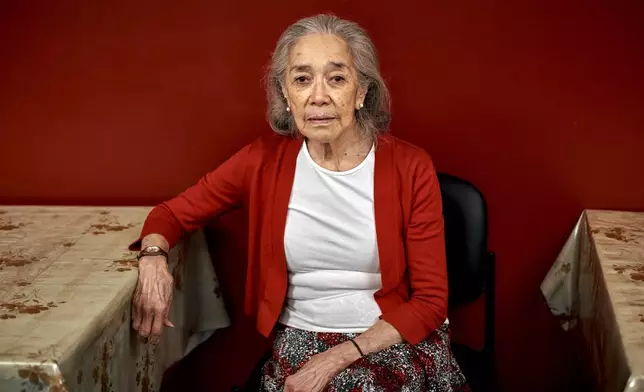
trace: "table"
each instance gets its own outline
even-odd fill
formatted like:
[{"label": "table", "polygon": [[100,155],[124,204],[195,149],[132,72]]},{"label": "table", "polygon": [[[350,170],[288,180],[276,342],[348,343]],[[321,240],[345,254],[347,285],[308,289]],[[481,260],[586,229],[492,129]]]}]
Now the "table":
[{"label": "table", "polygon": [[150,207],[32,207],[0,206],[0,391],[96,391],[107,392],[136,391],[151,392],[159,389],[164,370],[198,343],[199,338],[229,324],[203,234],[200,230],[186,238],[170,252],[170,268],[174,277],[175,291],[170,317],[176,327],[165,329],[161,343],[155,346],[143,342],[131,328],[130,311],[131,296],[137,281],[137,263],[134,254],[126,248],[138,235]]},{"label": "table", "polygon": [[644,213],[619,211],[587,210],[581,216],[542,284],[541,289],[553,313],[561,322],[562,327],[567,331],[579,331],[587,348],[596,384],[602,391],[644,391]]}]

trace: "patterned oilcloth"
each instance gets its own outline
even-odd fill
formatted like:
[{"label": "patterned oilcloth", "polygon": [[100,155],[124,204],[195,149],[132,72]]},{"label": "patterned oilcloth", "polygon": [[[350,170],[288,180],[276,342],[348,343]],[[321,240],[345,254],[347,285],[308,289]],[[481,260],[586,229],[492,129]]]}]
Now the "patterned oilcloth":
[{"label": "patterned oilcloth", "polygon": [[[360,391],[381,392],[397,391],[413,392],[433,392],[470,391],[464,376],[451,352],[448,327],[445,323],[425,340],[416,345],[405,343],[397,344],[379,352],[370,354],[356,361],[332,380],[328,387],[328,392],[356,392]],[[285,379],[296,372],[314,355],[325,351],[358,335],[354,333],[328,333],[314,332],[288,327],[281,327],[276,334],[271,357],[263,367],[261,391],[272,392],[283,391]]]}]

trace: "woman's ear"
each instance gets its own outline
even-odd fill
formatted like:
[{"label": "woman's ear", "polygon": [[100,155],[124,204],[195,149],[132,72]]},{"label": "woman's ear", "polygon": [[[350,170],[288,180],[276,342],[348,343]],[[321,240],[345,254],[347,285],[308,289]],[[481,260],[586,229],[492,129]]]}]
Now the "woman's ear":
[{"label": "woman's ear", "polygon": [[368,90],[364,88],[360,87],[359,86],[356,98],[355,108],[356,110],[360,110],[361,109],[363,104],[364,104],[365,98]]},{"label": "woman's ear", "polygon": [[288,97],[287,91],[282,85],[281,89],[283,96],[284,97],[288,108],[290,109],[291,105],[290,101]]}]

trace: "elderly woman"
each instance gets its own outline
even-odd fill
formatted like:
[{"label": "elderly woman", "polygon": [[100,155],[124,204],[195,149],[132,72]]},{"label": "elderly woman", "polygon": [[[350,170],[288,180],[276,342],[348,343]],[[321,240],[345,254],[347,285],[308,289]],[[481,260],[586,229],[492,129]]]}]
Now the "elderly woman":
[{"label": "elderly woman", "polygon": [[469,388],[450,351],[446,314],[448,294],[441,199],[436,174],[430,157],[421,149],[387,134],[390,117],[388,92],[379,71],[375,48],[365,31],[354,23],[324,14],[299,20],[282,34],[273,54],[267,79],[269,122],[275,133],[252,142],[185,192],[153,209],[145,223],[140,240],[132,248],[141,247],[138,285],[133,302],[133,327],[143,336],[157,341],[164,325],[172,326],[167,317],[172,295],[172,278],[166,266],[167,251],[175,245],[184,231],[193,231],[213,217],[242,206],[248,209],[249,223],[246,311],[257,316],[257,328],[265,337],[276,331],[272,357],[263,367],[262,391],[463,391]]}]

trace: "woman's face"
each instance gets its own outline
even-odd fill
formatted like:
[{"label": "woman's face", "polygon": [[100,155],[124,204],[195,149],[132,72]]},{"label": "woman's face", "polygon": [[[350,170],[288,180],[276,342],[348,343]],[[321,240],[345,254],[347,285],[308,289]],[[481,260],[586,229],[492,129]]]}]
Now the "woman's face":
[{"label": "woman's face", "polygon": [[354,111],[359,109],[366,92],[359,87],[357,73],[347,45],[340,37],[327,34],[313,34],[300,38],[291,50],[283,86],[283,92],[298,130],[308,139],[325,143],[331,142],[337,139],[347,131],[355,131],[357,124]]}]

